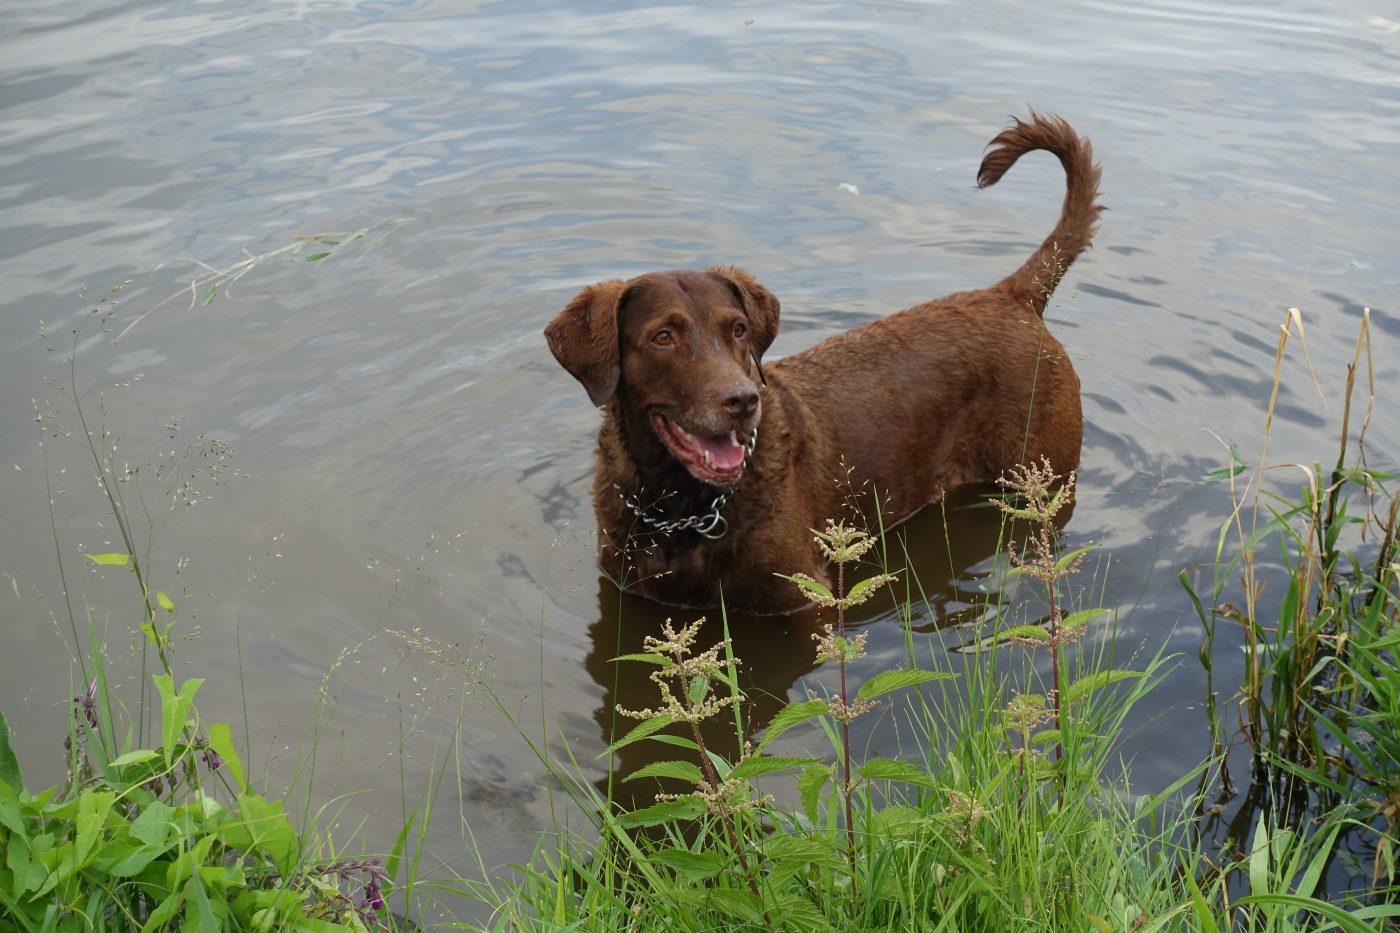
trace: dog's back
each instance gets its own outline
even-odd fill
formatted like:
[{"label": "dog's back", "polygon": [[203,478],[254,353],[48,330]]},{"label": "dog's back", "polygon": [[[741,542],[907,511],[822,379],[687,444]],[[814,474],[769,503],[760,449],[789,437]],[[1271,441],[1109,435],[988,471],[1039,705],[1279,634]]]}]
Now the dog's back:
[{"label": "dog's back", "polygon": [[1082,441],[1080,384],[1065,350],[1042,323],[1048,298],[1071,263],[1089,247],[1102,207],[1096,203],[1100,170],[1093,162],[1091,145],[1061,119],[1033,114],[1029,122],[1019,121],[993,140],[978,174],[979,187],[993,186],[1023,154],[1039,149],[1056,154],[1066,171],[1066,192],[1059,221],[1040,247],[1013,273],[989,288],[957,293],[910,308],[833,337],[805,351],[772,364],[775,386],[806,402],[813,418],[824,423],[828,443],[861,480],[873,486],[893,518],[902,518],[957,485],[994,480],[1013,465],[1046,458],[1062,474],[1077,467]]}]

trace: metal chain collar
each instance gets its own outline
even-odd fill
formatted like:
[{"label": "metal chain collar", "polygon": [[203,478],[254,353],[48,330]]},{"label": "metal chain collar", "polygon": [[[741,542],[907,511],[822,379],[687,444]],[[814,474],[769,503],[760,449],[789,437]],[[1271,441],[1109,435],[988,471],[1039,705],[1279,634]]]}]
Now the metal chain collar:
[{"label": "metal chain collar", "polygon": [[[642,504],[637,497],[627,495],[620,485],[615,483],[614,487],[625,505],[638,519],[658,532],[668,535],[679,531],[692,530],[710,540],[719,540],[728,532],[728,523],[721,513],[735,491],[732,486],[714,498],[707,512],[674,520],[666,521],[647,514],[648,506]],[[750,439],[749,451],[742,466],[747,467],[748,457],[757,447],[758,430],[755,426]]]}]

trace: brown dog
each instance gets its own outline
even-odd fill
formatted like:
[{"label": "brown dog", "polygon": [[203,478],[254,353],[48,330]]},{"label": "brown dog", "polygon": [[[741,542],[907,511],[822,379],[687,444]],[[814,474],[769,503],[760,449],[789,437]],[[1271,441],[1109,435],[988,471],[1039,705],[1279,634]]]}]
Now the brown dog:
[{"label": "brown dog", "polygon": [[826,575],[810,531],[854,508],[872,521],[877,503],[887,527],[961,484],[994,480],[1012,466],[1045,457],[1060,474],[1078,466],[1082,435],[1079,383],[1068,357],[1041,322],[1047,300],[1066,268],[1088,247],[1101,207],[1096,204],[1099,176],[1090,145],[1061,120],[1033,114],[994,138],[977,176],[980,188],[994,184],[1024,153],[1043,149],[1057,155],[1068,177],[1061,217],[1048,238],[1016,272],[988,289],[956,293],[840,334],[764,368],[760,360],[779,329],[779,301],[747,273],[730,266],[653,273],[586,287],[544,330],[553,354],[606,412],[599,434],[594,488],[601,568],[620,586],[662,602],[694,606],[718,604],[757,611],[795,608],[803,599],[774,572]]}]

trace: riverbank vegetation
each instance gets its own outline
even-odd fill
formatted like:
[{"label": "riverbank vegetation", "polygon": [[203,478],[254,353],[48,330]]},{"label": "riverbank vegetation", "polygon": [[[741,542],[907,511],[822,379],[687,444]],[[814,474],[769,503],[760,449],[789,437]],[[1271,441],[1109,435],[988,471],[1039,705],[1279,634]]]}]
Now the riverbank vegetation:
[{"label": "riverbank vegetation", "polygon": [[[162,465],[146,498],[102,423],[102,404],[80,390],[76,350],[84,327],[109,327],[112,305],[105,299],[75,332],[61,408],[35,411],[46,444],[72,441],[107,500],[119,545],[78,559],[131,580],[129,617],[142,642],[134,696],[115,689],[90,607],[68,598],[66,629],[76,658],[63,782],[31,788],[0,720],[0,930],[306,930],[407,928],[428,899],[488,930],[1002,930],[1181,931],[1386,930],[1400,923],[1396,817],[1400,806],[1400,508],[1393,477],[1365,462],[1363,435],[1376,392],[1369,382],[1370,325],[1364,317],[1348,378],[1336,456],[1281,468],[1267,459],[1273,401],[1256,464],[1239,455],[1209,479],[1232,490],[1214,552],[1181,573],[1183,607],[1201,628],[1198,658],[1115,650],[1117,622],[1077,572],[1101,554],[1061,548],[1055,516],[1073,498],[1076,482],[1033,463],[1003,479],[1004,572],[1035,598],[986,605],[986,623],[961,648],[972,661],[954,676],[942,652],[923,650],[911,635],[904,663],[857,682],[850,664],[864,654],[866,633],[847,625],[847,610],[864,599],[894,600],[904,624],[922,610],[910,569],[892,565],[874,530],[835,521],[813,540],[834,565],[834,585],[798,576],[778,580],[822,606],[828,623],[803,650],[836,672],[832,692],[806,691],[752,727],[736,656],[719,612],[720,639],[702,643],[695,618],[668,625],[614,663],[647,669],[656,692],[651,706],[618,708],[624,723],[600,763],[577,763],[565,741],[515,727],[590,820],[582,829],[561,821],[542,837],[531,861],[507,873],[447,874],[424,860],[425,823],[458,818],[417,800],[397,837],[338,849],[324,812],[290,806],[244,768],[251,729],[202,719],[196,702],[202,683],[169,660],[183,614],[149,569],[150,540],[171,512],[151,503],[187,501],[234,470],[228,449],[201,437]],[[1205,721],[1214,748],[1182,774],[1135,778],[1121,751],[1129,724],[1173,665],[1200,663],[1206,672]],[[868,756],[852,742],[851,722],[878,709],[899,735],[899,756]],[[667,753],[628,773],[612,773],[613,753],[643,742]],[[1243,683],[1218,683],[1216,664],[1226,642],[1245,652]],[[53,547],[66,598],[71,560],[55,517]],[[716,722],[733,731],[735,754],[721,754],[705,737]],[[1297,318],[1292,311],[1281,330],[1274,397]],[[643,805],[622,807],[622,788],[643,788]],[[478,686],[507,720],[514,703]],[[435,654],[428,640],[402,635],[406,648]],[[1248,775],[1231,769],[1243,742]]]}]

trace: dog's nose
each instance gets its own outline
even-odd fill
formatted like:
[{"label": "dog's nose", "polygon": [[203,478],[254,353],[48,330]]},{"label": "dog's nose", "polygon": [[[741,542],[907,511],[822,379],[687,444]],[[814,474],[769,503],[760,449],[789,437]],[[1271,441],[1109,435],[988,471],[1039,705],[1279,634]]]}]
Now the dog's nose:
[{"label": "dog's nose", "polygon": [[725,410],[734,419],[745,419],[751,417],[756,410],[759,402],[759,393],[753,386],[745,384],[737,384],[728,387],[722,391],[722,404]]}]

